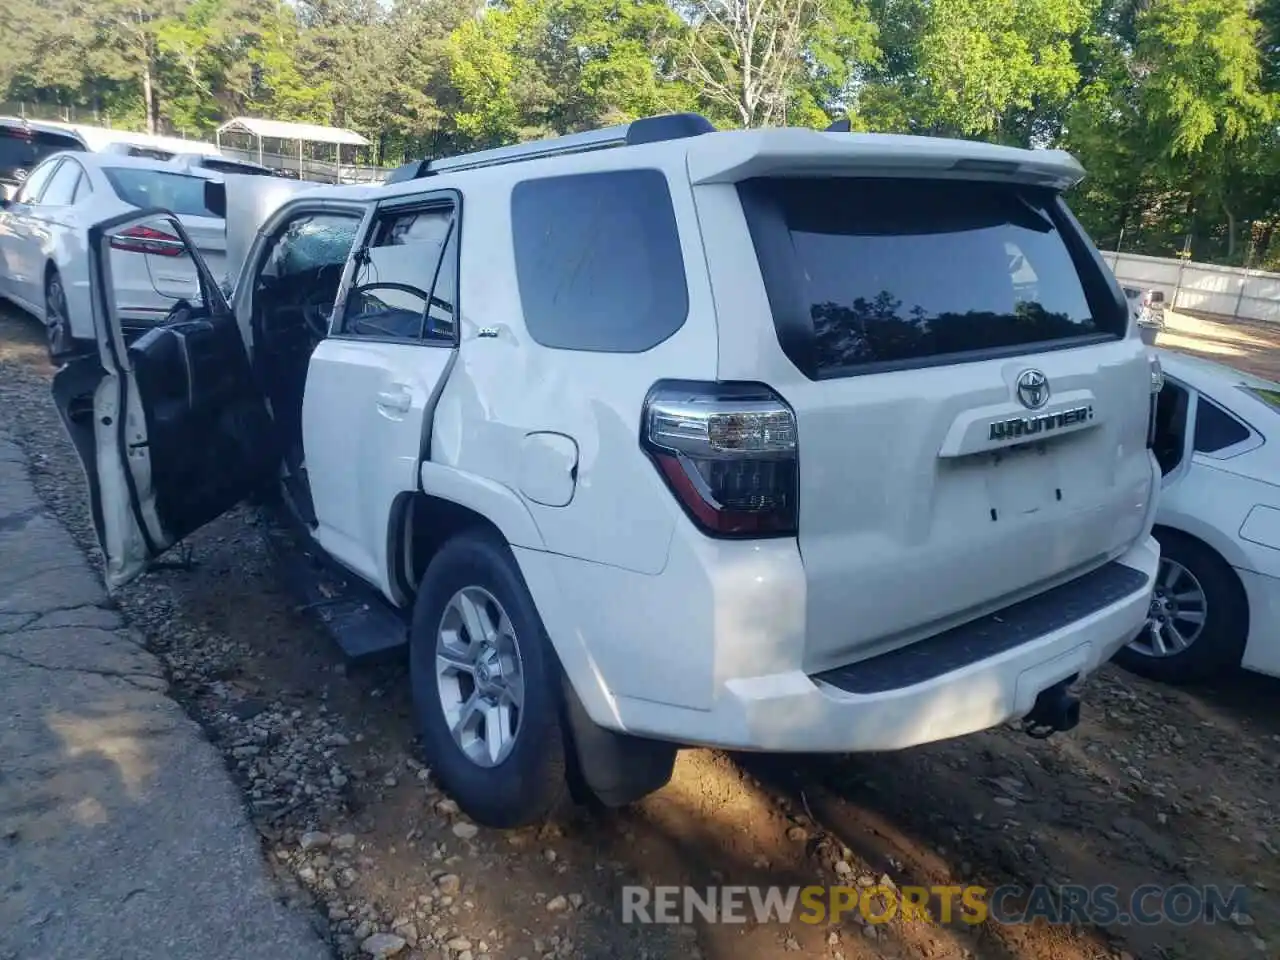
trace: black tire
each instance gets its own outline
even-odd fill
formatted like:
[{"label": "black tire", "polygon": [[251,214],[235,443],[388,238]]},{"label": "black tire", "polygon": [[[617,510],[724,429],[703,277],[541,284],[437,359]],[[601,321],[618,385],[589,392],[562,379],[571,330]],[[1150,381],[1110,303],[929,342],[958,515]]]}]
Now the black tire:
[{"label": "black tire", "polygon": [[54,365],[58,365],[71,353],[71,334],[65,294],[59,272],[51,267],[47,270],[44,284],[46,343],[50,360]]},{"label": "black tire", "polygon": [[1155,535],[1161,545],[1162,556],[1181,566],[1198,581],[1206,600],[1203,626],[1198,636],[1182,651],[1158,657],[1134,648],[1136,644],[1145,645],[1147,641],[1140,635],[1135,642],[1116,653],[1115,661],[1127,670],[1151,679],[1172,684],[1190,684],[1212,679],[1240,666],[1250,624],[1247,597],[1237,575],[1221,556],[1200,541],[1174,530],[1157,528]]},{"label": "black tire", "polygon": [[[560,667],[535,606],[508,546],[496,533],[475,528],[451,539],[435,554],[423,578],[415,604],[410,642],[410,672],[416,719],[427,759],[442,785],[468,815],[478,823],[495,828],[516,828],[544,821],[567,794],[566,757],[559,690]],[[490,594],[503,609],[516,637],[523,676],[523,707],[511,750],[496,766],[483,767],[471,759],[456,742],[444,715],[436,669],[437,634],[448,604],[463,588],[478,587]]]}]

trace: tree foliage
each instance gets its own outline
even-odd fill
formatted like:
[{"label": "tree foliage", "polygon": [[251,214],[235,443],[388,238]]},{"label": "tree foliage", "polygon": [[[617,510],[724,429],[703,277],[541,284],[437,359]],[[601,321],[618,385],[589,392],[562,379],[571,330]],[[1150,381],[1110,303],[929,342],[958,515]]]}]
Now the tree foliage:
[{"label": "tree foliage", "polygon": [[1076,153],[1090,174],[1071,202],[1100,244],[1167,255],[1185,247],[1201,258],[1280,266],[1280,238],[1271,243],[1280,208],[1277,98],[1280,94],[1280,0],[6,0],[0,13],[0,100],[37,116],[65,113],[122,126],[205,136],[232,115],[256,115],[350,126],[374,140],[371,160],[382,163],[560,133],[657,113],[696,109],[721,126],[805,125],[821,127],[846,116],[854,129],[989,139],[1029,147],[1063,147]]}]

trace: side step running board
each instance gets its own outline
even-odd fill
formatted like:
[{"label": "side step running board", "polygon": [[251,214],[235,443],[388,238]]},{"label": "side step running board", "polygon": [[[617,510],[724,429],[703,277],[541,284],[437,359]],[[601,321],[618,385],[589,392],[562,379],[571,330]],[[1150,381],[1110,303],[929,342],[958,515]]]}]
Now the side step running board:
[{"label": "side step running board", "polygon": [[265,527],[275,560],[287,585],[300,601],[301,609],[313,615],[332,636],[349,660],[365,661],[390,657],[408,647],[408,618],[387,603],[379,592],[329,559],[303,534],[294,532],[288,518],[280,515],[286,511],[268,509],[265,514],[270,518]]}]

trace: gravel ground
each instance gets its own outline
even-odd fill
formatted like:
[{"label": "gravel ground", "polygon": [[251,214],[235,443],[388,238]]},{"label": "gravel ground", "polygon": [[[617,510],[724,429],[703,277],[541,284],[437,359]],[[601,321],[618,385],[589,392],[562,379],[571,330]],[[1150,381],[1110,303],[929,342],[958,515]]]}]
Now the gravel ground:
[{"label": "gravel ground", "polygon": [[[1280,683],[1246,676],[1193,692],[1159,688],[1109,667],[1086,686],[1085,718],[1077,732],[1041,742],[1004,729],[896,754],[854,757],[739,757],[708,751],[685,751],[670,786],[632,809],[603,815],[572,809],[542,828],[503,833],[475,828],[441,792],[415,754],[403,664],[348,669],[333,645],[286,590],[273,566],[270,524],[246,507],[193,535],[187,552],[119,593],[120,608],[166,665],[173,693],[222,750],[261,835],[264,854],[288,894],[312,902],[328,919],[336,955],[472,960],[483,958],[690,958],[760,960],[774,957],[1083,960],[1087,958],[1251,960],[1280,957],[1280,795],[1275,758],[1280,745]],[[620,887],[626,884],[881,884],[1113,883],[1126,892],[1142,884],[1238,884],[1249,888],[1248,910],[1227,923],[1112,927],[890,923],[872,926],[848,916],[841,923],[625,925],[620,922]],[[48,369],[34,321],[0,307],[0,416],[33,458],[36,487],[96,562],[81,473],[48,398]]]}]

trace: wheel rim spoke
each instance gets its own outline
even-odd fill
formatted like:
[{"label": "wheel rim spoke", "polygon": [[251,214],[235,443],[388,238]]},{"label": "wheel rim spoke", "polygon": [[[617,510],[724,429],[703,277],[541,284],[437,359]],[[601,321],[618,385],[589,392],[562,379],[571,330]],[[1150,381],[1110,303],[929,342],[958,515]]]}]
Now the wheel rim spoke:
[{"label": "wheel rim spoke", "polygon": [[471,762],[483,767],[493,767],[505,761],[514,747],[522,724],[524,701],[523,663],[518,638],[503,608],[487,590],[473,586],[458,591],[446,606],[438,629],[436,643],[436,681],[442,710],[456,745]]},{"label": "wheel rim spoke", "polygon": [[458,643],[440,644],[437,654],[440,669],[465,673],[469,675],[474,673],[473,655],[470,649]]},{"label": "wheel rim spoke", "polygon": [[522,677],[518,676],[512,677],[512,682],[508,683],[503,691],[503,697],[509,705],[519,710],[523,710],[524,702],[524,687]]},{"label": "wheel rim spoke", "polygon": [[470,642],[474,644],[490,640],[493,635],[493,630],[487,611],[483,610],[481,606],[472,595],[465,591],[460,593],[456,599],[457,605],[465,624]]},{"label": "wheel rim spoke", "polygon": [[1152,651],[1157,656],[1163,656],[1168,652],[1163,640],[1161,628],[1159,623],[1153,621],[1149,623],[1147,632]]},{"label": "wheel rim spoke", "polygon": [[1157,574],[1147,626],[1130,644],[1130,649],[1145,656],[1160,658],[1180,655],[1197,641],[1207,622],[1208,612],[1207,597],[1198,579],[1189,569],[1173,559],[1162,557]]},{"label": "wheel rim spoke", "polygon": [[505,704],[489,703],[484,708],[485,743],[490,761],[496,764],[504,755],[512,738],[510,709]]}]

